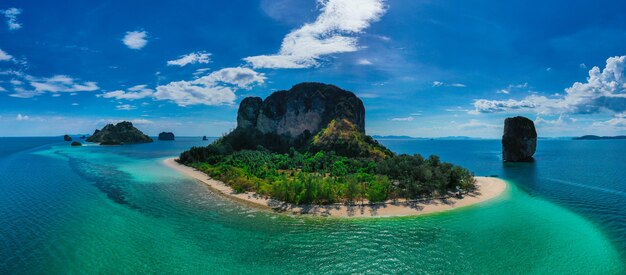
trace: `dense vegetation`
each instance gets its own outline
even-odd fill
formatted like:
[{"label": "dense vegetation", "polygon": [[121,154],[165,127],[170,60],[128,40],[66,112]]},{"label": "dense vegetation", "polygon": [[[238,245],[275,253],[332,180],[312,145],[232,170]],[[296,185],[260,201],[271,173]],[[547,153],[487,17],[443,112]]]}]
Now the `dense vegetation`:
[{"label": "dense vegetation", "polygon": [[292,148],[284,153],[277,153],[260,146],[253,150],[233,150],[231,144],[219,141],[206,147],[195,147],[181,154],[179,161],[203,171],[212,177],[228,184],[237,192],[251,191],[283,201],[298,204],[327,204],[340,202],[361,201],[379,202],[397,198],[415,199],[437,195],[444,195],[454,190],[469,191],[475,189],[473,176],[468,170],[439,160],[438,156],[431,156],[426,159],[419,155],[388,155],[384,158],[355,156],[351,157],[343,156],[332,151],[300,152]]}]

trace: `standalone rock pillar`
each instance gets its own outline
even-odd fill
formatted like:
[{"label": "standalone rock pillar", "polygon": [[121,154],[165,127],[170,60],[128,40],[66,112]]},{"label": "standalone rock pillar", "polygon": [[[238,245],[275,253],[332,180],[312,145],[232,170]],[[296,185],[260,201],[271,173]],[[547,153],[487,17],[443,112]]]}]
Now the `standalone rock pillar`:
[{"label": "standalone rock pillar", "polygon": [[505,120],[504,129],[502,140],[502,149],[503,161],[508,162],[526,162],[533,161],[533,156],[536,150],[537,136],[536,130],[533,121],[525,117],[517,116],[518,117],[508,118]]}]

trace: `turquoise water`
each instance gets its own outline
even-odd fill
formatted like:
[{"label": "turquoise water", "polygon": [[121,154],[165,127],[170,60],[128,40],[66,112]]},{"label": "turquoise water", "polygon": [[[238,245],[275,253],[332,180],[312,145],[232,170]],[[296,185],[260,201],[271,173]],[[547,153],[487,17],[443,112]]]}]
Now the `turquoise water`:
[{"label": "turquoise water", "polygon": [[0,273],[79,273],[281,273],[496,273],[617,274],[626,272],[624,265],[626,214],[623,160],[626,147],[619,143],[590,143],[566,141],[541,141],[536,163],[508,166],[499,162],[498,141],[382,141],[393,150],[405,153],[440,154],[442,159],[463,165],[482,175],[498,174],[512,183],[504,196],[486,203],[450,212],[420,217],[343,220],[279,215],[255,210],[232,202],[210,192],[205,186],[178,174],[161,164],[161,160],[192,146],[206,144],[197,138],[180,138],[176,141],[114,147],[88,146],[73,148],[55,138],[0,138],[3,145],[0,149]]}]

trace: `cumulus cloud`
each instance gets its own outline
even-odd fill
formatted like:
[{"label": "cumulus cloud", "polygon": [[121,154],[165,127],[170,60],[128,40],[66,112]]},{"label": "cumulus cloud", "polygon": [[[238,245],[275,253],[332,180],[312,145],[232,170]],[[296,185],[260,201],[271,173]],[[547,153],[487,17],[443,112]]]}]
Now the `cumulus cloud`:
[{"label": "cumulus cloud", "polygon": [[383,0],[317,0],[321,8],[321,13],[313,23],[308,23],[286,35],[277,54],[254,56],[243,58],[255,68],[306,68],[318,66],[320,57],[332,54],[358,51],[358,42],[355,36],[370,26],[372,22],[378,21],[385,11]]},{"label": "cumulus cloud", "polygon": [[128,91],[121,90],[117,90],[96,95],[97,97],[108,98],[113,98],[119,100],[135,100],[150,97],[153,95],[154,90],[147,88],[147,85],[136,85],[136,86],[129,88]]},{"label": "cumulus cloud", "polygon": [[226,105],[234,103],[236,97],[235,92],[239,89],[249,89],[256,85],[263,84],[265,80],[265,75],[248,68],[234,67],[232,68],[225,68],[195,79],[190,81],[175,81],[162,85],[157,86],[154,90],[149,88],[145,85],[138,85],[128,89],[127,91],[121,90],[112,91],[97,95],[98,97],[107,98],[113,98],[117,100],[136,100],[146,98],[151,98],[155,100],[164,100],[171,101],[180,106],[199,105]]},{"label": "cumulus cloud", "polygon": [[190,54],[180,56],[178,59],[167,61],[167,65],[170,66],[178,66],[183,67],[190,64],[206,64],[210,62],[210,58],[211,54],[210,53],[202,52],[195,52],[193,53],[188,53]]},{"label": "cumulus cloud", "polygon": [[16,119],[18,121],[25,121],[30,119],[31,118],[27,115],[17,114]]},{"label": "cumulus cloud", "polygon": [[138,50],[144,47],[147,43],[147,32],[145,31],[128,31],[130,32],[126,32],[126,34],[122,40],[123,42],[128,48]]},{"label": "cumulus cloud", "polygon": [[56,76],[45,78],[40,78],[29,76],[26,78],[30,83],[36,93],[39,94],[46,92],[57,93],[69,93],[87,91],[94,91],[99,89],[96,82],[79,82],[71,77],[63,75],[54,75]]},{"label": "cumulus cloud", "polygon": [[200,84],[204,84],[210,86],[220,82],[222,83],[234,85],[240,88],[249,89],[252,85],[264,83],[266,77],[262,74],[255,71],[249,68],[237,67],[233,67],[231,68],[226,68],[213,72],[206,76],[198,78],[195,82]]},{"label": "cumulus cloud", "polygon": [[604,127],[608,126],[614,128],[626,128],[626,112],[622,113],[619,113],[614,115],[612,119],[605,121],[594,122],[591,126],[598,127]]},{"label": "cumulus cloud", "polygon": [[[65,75],[57,75],[50,77],[39,77],[23,74],[16,74],[15,76],[21,79],[13,79],[9,82],[13,85],[13,93],[8,96],[20,98],[31,98],[46,93],[51,93],[55,96],[57,96],[61,93],[73,93],[87,91],[94,91],[99,89],[96,82],[82,82]],[[25,83],[29,83],[30,87],[26,87]]]},{"label": "cumulus cloud", "polygon": [[217,86],[209,86],[191,81],[176,81],[157,87],[154,97],[157,100],[170,100],[183,107],[191,105],[203,104],[204,105],[219,105],[232,104],[236,98],[234,90],[229,87]]},{"label": "cumulus cloud", "polygon": [[624,69],[626,65],[626,56],[609,57],[603,70],[596,66],[589,70],[589,75],[586,82],[576,82],[572,86],[565,89],[565,94],[549,97],[537,95],[531,95],[519,100],[510,99],[508,100],[495,100],[479,99],[474,101],[474,108],[473,113],[482,113],[505,112],[521,109],[525,111],[535,112],[541,114],[588,114],[606,111],[617,113],[621,113],[626,111],[626,77],[624,74]]},{"label": "cumulus cloud", "polygon": [[14,8],[10,8],[5,10],[0,11],[5,16],[7,25],[9,30],[16,30],[21,28],[22,24],[17,20],[17,16],[21,14],[21,9]]},{"label": "cumulus cloud", "polygon": [[9,61],[13,59],[13,57],[7,53],[0,49],[0,61]]}]

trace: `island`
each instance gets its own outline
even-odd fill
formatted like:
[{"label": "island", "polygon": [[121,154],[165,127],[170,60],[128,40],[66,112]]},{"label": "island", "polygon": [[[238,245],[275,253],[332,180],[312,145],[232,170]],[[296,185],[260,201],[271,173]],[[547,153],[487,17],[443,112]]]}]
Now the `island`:
[{"label": "island", "polygon": [[203,141],[207,141],[208,140],[207,136],[203,136],[202,139]]},{"label": "island", "polygon": [[503,136],[502,137],[502,157],[504,162],[530,162],[534,160],[533,156],[536,150],[537,142],[537,133],[533,121],[525,117],[517,116],[518,117],[507,118],[505,119]]},{"label": "island", "polygon": [[175,137],[173,133],[171,132],[161,132],[158,136],[158,140],[171,140],[171,141],[175,140]]},{"label": "island", "polygon": [[71,146],[82,146],[82,144],[80,142],[74,141],[71,143]]},{"label": "island", "polygon": [[64,135],[63,139],[65,140],[63,141],[72,141],[72,139],[69,135],[65,134],[67,135]]},{"label": "island", "polygon": [[127,121],[123,121],[116,124],[109,124],[105,126],[102,130],[96,130],[91,136],[86,139],[87,142],[99,143],[101,145],[118,145],[138,143],[144,143],[153,142],[152,138],[146,135],[138,129],[134,127],[132,123]]},{"label": "island", "polygon": [[436,155],[425,158],[420,155],[396,155],[365,133],[365,109],[361,100],[352,93],[332,85],[317,83],[301,83],[288,90],[274,92],[264,100],[257,97],[248,97],[241,101],[237,116],[237,127],[231,132],[205,147],[194,147],[180,154],[178,160],[166,159],[165,163],[183,173],[200,180],[221,193],[233,198],[281,212],[348,217],[415,215],[452,209],[493,198],[505,191],[507,185],[498,178],[476,177],[467,169],[441,161]]},{"label": "island", "polygon": [[626,139],[626,136],[622,135],[618,136],[606,136],[588,135],[583,135],[585,136],[575,137],[574,136],[573,140],[619,140]]}]

